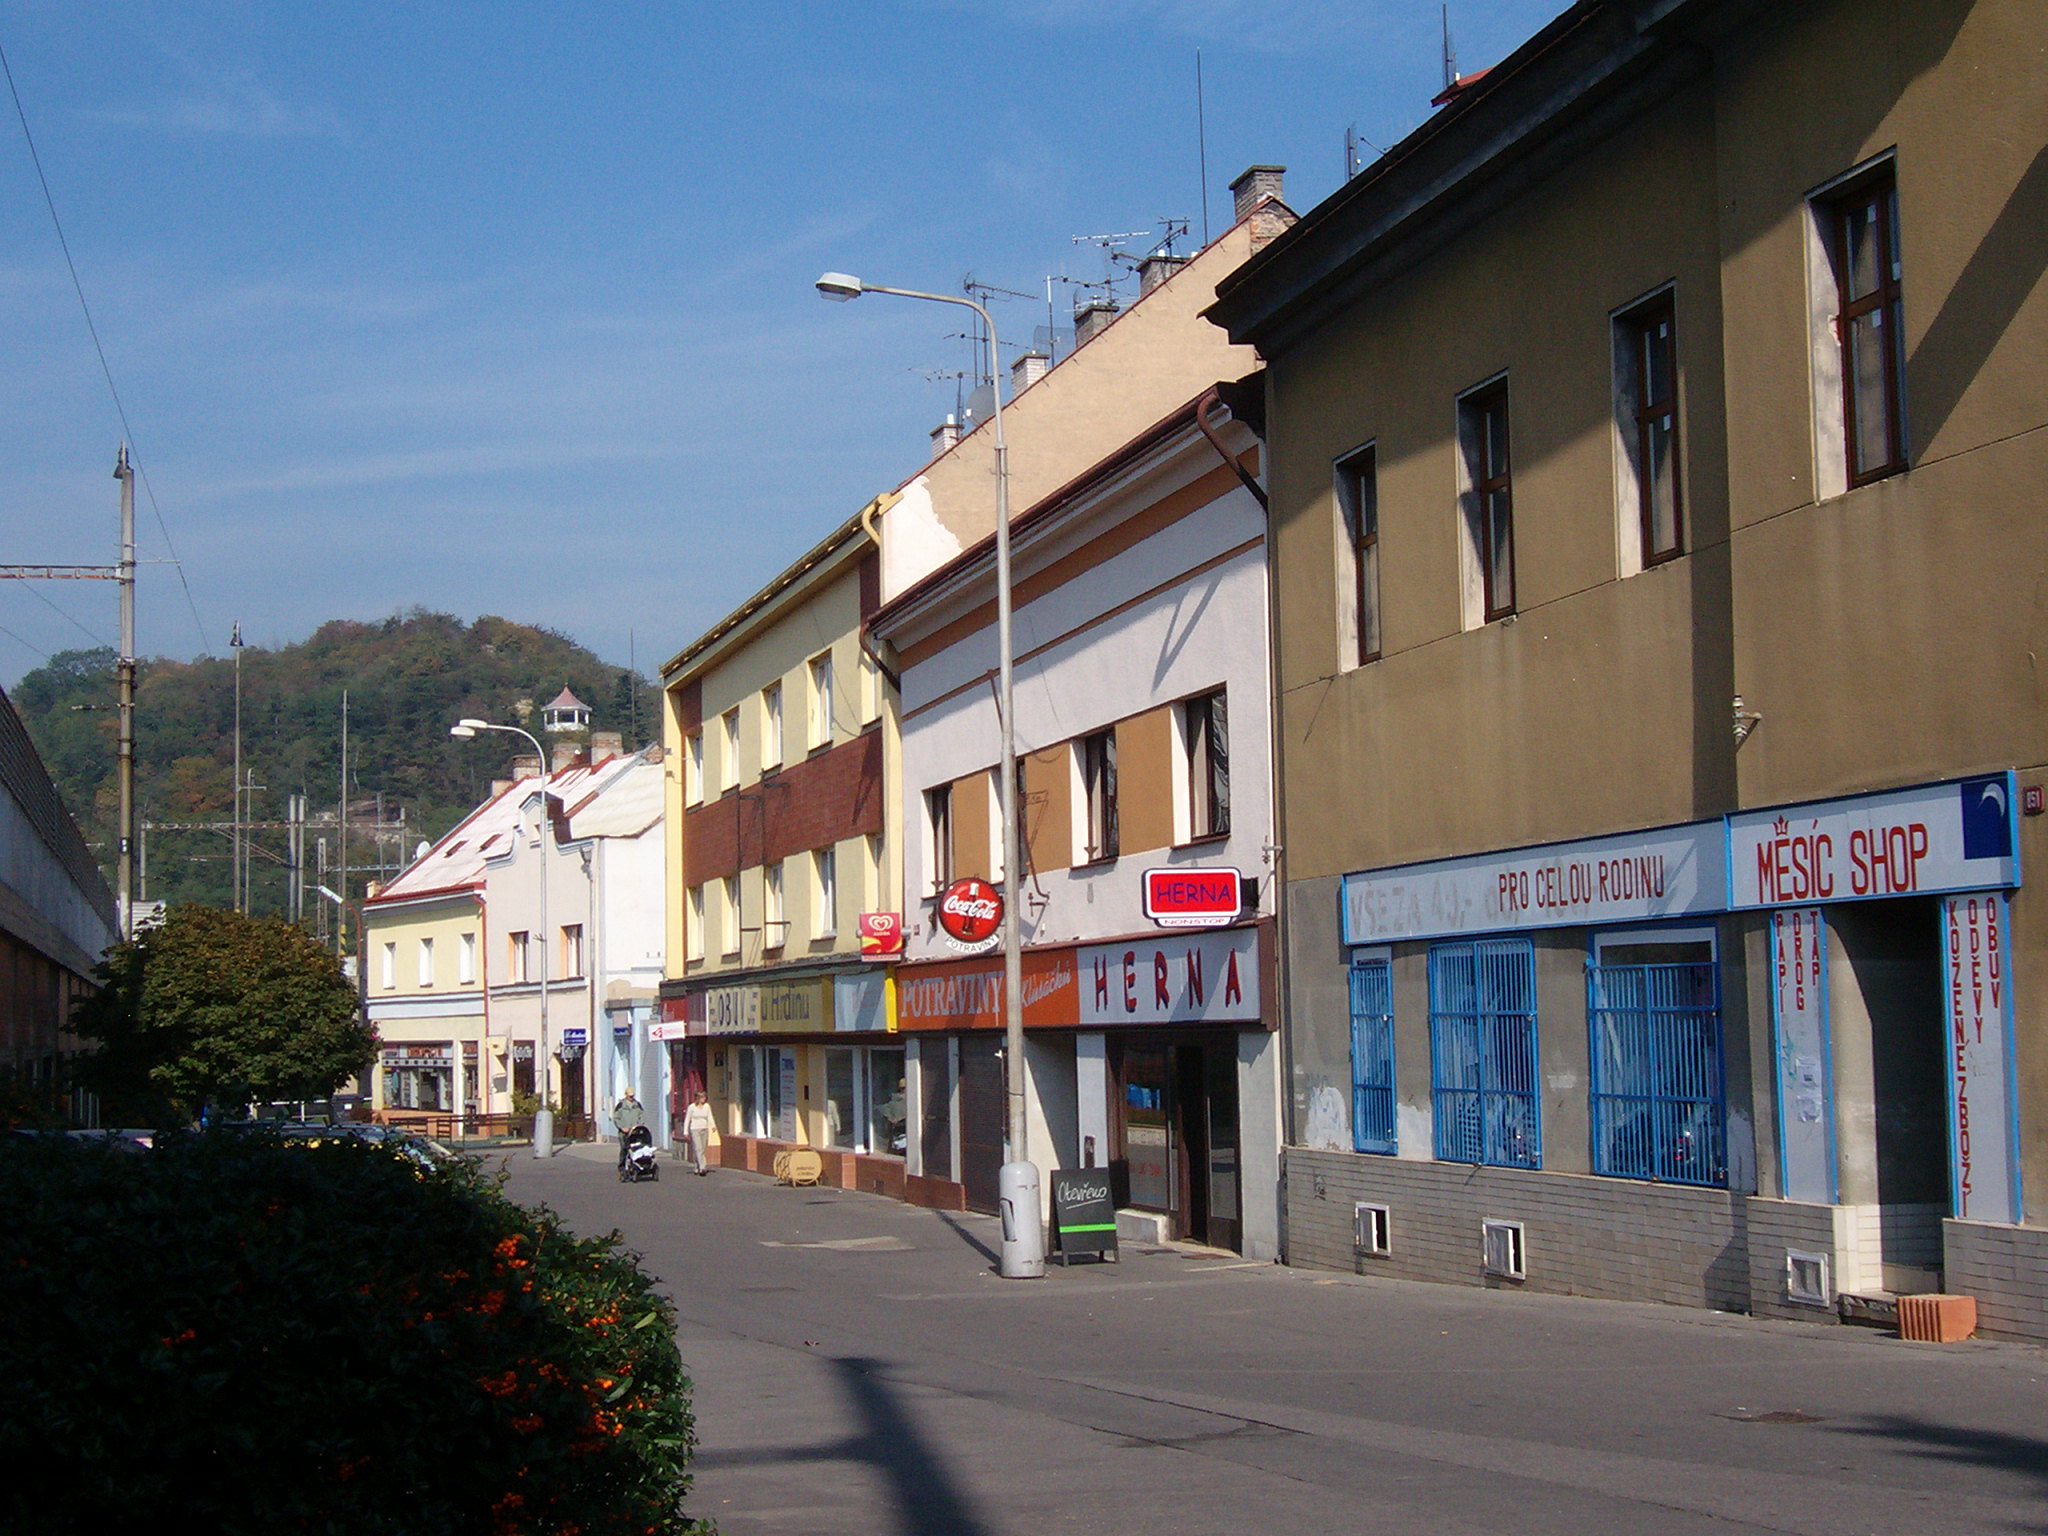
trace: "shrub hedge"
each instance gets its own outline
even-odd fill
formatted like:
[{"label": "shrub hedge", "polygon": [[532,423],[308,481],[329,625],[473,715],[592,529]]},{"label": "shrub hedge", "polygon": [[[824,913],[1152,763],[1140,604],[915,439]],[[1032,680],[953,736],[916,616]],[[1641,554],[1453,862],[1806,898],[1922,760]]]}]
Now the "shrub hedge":
[{"label": "shrub hedge", "polygon": [[48,1533],[163,1530],[586,1536],[697,1531],[681,1510],[694,1429],[669,1306],[617,1239],[573,1237],[550,1212],[519,1207],[467,1161],[428,1169],[386,1148],[351,1140],[292,1146],[258,1135],[216,1133],[163,1139],[152,1154],[125,1153],[58,1137],[7,1137],[0,1150],[0,1360],[8,1404],[0,1419],[0,1528]]}]

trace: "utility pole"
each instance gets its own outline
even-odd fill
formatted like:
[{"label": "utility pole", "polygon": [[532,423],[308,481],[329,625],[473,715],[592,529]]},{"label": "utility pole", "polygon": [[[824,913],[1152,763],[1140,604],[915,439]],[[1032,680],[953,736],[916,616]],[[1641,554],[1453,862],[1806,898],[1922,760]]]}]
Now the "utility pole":
[{"label": "utility pole", "polygon": [[134,784],[135,620],[134,474],[126,443],[120,444],[115,475],[120,483],[120,550],[118,583],[120,600],[120,649],[117,661],[118,697],[118,893],[121,939],[132,939],[134,931],[133,909],[136,865]]},{"label": "utility pole", "polygon": [[246,914],[242,824],[243,818],[242,721],[242,655],[243,643],[240,625],[238,620],[233,626],[229,643],[234,655],[233,822],[231,872],[234,911]]}]

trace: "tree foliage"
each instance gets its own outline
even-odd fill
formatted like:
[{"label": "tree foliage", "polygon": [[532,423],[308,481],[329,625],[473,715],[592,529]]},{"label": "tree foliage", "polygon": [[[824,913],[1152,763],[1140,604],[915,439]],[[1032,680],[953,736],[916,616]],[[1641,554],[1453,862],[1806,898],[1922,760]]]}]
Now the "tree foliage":
[{"label": "tree foliage", "polygon": [[[316,814],[331,818],[340,795],[341,695],[348,692],[350,800],[359,805],[381,794],[388,816],[407,810],[408,837],[384,852],[403,859],[416,839],[437,838],[486,796],[520,748],[511,736],[463,744],[447,737],[448,726],[465,715],[540,729],[540,711],[565,685],[592,707],[594,728],[621,732],[630,751],[659,733],[658,691],[562,635],[489,615],[468,623],[452,615],[416,610],[378,622],[329,621],[300,643],[241,651],[243,761],[256,786],[244,814],[253,821],[281,822],[288,794],[306,793]],[[235,665],[231,655],[194,660],[144,659],[138,671],[136,769],[139,817],[150,822],[228,822],[233,815]],[[10,694],[60,790],[111,874],[115,816],[115,653],[102,649],[65,652],[25,676]],[[232,905],[227,837],[220,832],[148,832],[149,897]],[[283,910],[285,835],[272,827],[255,833],[253,907]],[[370,848],[357,846],[349,861],[355,869],[372,863]]]},{"label": "tree foliage", "polygon": [[81,1065],[81,1080],[100,1093],[115,1122],[168,1123],[163,1116],[190,1120],[207,1102],[224,1106],[324,1096],[371,1063],[374,1035],[360,1016],[356,992],[335,957],[294,924],[187,904],[170,909],[163,924],[111,949],[98,969],[103,988],[76,1008],[73,1028],[98,1047]]}]

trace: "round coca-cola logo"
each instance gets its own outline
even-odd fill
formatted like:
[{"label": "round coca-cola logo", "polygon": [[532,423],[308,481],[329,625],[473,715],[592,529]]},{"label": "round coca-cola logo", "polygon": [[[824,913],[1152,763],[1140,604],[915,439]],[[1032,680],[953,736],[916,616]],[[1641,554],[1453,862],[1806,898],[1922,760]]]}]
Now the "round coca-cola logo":
[{"label": "round coca-cola logo", "polygon": [[972,876],[954,882],[946,888],[939,901],[938,922],[945,934],[961,946],[985,947],[995,940],[1003,918],[1003,900],[999,891],[986,881]]}]

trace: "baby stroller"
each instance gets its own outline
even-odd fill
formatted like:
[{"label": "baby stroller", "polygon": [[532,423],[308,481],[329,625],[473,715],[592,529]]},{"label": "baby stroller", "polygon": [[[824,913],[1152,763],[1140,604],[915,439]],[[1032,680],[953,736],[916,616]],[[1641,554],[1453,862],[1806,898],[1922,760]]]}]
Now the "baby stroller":
[{"label": "baby stroller", "polygon": [[642,1180],[658,1180],[659,1172],[653,1137],[648,1128],[644,1125],[632,1127],[623,1138],[617,1176],[621,1182],[638,1182]]}]

